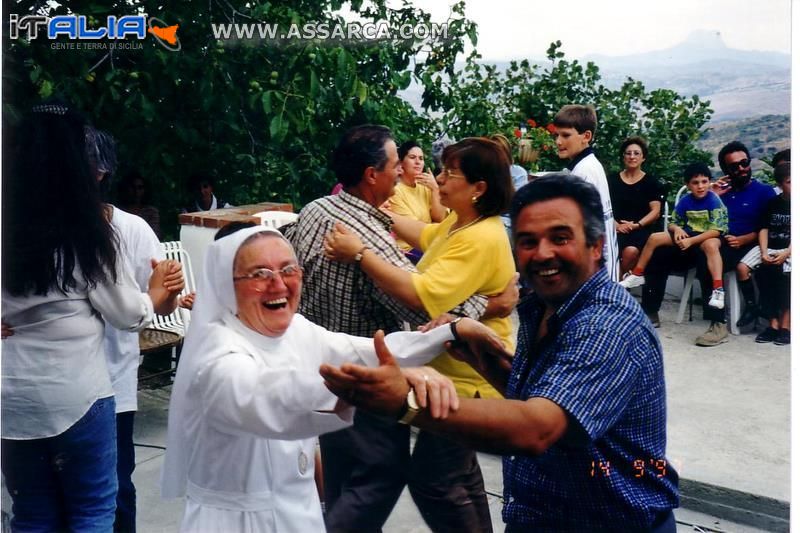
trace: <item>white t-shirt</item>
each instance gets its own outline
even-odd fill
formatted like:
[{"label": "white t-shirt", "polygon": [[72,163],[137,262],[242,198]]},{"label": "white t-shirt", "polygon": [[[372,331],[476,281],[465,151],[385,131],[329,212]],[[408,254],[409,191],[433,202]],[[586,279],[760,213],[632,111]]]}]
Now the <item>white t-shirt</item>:
[{"label": "white t-shirt", "polygon": [[616,236],[616,230],[607,178],[602,165],[593,153],[589,153],[578,162],[570,172],[575,175],[594,185],[599,192],[602,204],[605,227],[605,244],[604,249],[605,265],[611,280],[619,280],[618,246]]},{"label": "white t-shirt", "polygon": [[[137,386],[139,359],[140,355],[138,333],[120,330],[105,322],[104,345],[107,364],[116,401],[116,412],[119,413],[137,410]],[[124,259],[129,270],[133,273],[137,286],[142,293],[146,293],[152,269],[150,262],[152,258],[162,261],[165,257],[157,237],[149,225],[141,218],[123,211],[117,208],[113,208],[111,224],[119,237],[120,257]]]}]

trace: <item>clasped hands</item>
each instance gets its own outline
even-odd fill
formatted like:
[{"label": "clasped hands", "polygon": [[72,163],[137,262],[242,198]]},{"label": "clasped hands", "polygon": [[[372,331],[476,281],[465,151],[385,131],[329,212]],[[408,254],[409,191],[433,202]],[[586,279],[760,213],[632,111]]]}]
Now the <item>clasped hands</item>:
[{"label": "clasped hands", "polygon": [[673,235],[673,242],[682,250],[686,250],[690,248],[695,242],[692,237],[690,237],[688,233],[681,228],[675,228]]},{"label": "clasped hands", "polygon": [[[374,368],[353,364],[345,364],[339,367],[323,364],[320,368],[326,387],[344,401],[359,408],[379,414],[397,416],[403,408],[408,391],[413,387],[420,407],[433,419],[445,419],[459,408],[459,400],[451,380],[430,367],[400,369],[385,343],[383,330],[379,330],[373,335],[379,366]],[[512,356],[505,349],[500,338],[490,329],[476,321],[466,318],[459,321],[457,329],[460,343],[447,342],[445,346],[453,356],[477,368],[498,366],[510,369]],[[448,322],[456,317],[445,315],[420,328],[424,331]]]}]

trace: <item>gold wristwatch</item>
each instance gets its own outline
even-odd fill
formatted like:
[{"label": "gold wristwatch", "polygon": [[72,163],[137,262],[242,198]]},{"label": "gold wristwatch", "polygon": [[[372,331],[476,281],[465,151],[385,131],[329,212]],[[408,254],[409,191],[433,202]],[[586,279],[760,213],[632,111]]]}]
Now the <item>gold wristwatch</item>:
[{"label": "gold wristwatch", "polygon": [[415,418],[421,410],[417,401],[416,395],[413,387],[411,387],[407,395],[406,400],[400,414],[398,421],[399,423],[409,425]]}]

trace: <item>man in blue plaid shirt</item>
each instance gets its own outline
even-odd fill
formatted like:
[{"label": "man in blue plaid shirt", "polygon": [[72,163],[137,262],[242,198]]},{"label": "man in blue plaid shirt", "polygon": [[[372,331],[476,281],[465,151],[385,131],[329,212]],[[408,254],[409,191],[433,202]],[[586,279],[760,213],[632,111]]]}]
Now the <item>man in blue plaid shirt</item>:
[{"label": "man in blue plaid shirt", "polygon": [[452,349],[477,369],[506,396],[506,400],[460,399],[460,408],[443,420],[435,420],[423,409],[409,417],[409,388],[387,351],[381,355],[383,363],[378,369],[322,367],[321,371],[331,389],[358,406],[384,413],[395,413],[419,427],[453,436],[477,449],[503,454],[504,500],[503,518],[509,531],[641,531],[674,532],[676,528],[672,509],[678,506],[678,475],[666,459],[666,403],[662,350],[654,330],[636,301],[608,277],[602,261],[604,227],[600,199],[595,188],[570,174],[557,174],[539,178],[518,191],[512,204],[516,254],[520,270],[535,291],[519,305],[520,327],[517,352],[513,360],[489,359],[471,352],[465,344]]}]

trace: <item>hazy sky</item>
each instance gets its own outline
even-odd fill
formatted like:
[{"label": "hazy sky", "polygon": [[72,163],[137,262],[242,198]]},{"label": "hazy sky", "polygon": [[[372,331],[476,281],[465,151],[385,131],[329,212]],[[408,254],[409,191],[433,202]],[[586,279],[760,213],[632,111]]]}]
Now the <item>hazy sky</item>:
[{"label": "hazy sky", "polygon": [[[467,0],[467,16],[478,23],[479,33],[478,49],[486,59],[505,59],[529,57],[543,57],[550,42],[561,39],[563,50],[570,59],[590,54],[621,55],[667,48],[683,41],[694,29],[719,31],[723,40],[730,48],[790,52],[791,27],[790,22],[791,0],[507,0]],[[449,11],[450,0],[413,0],[418,5],[432,13],[436,22],[445,20]]]}]

